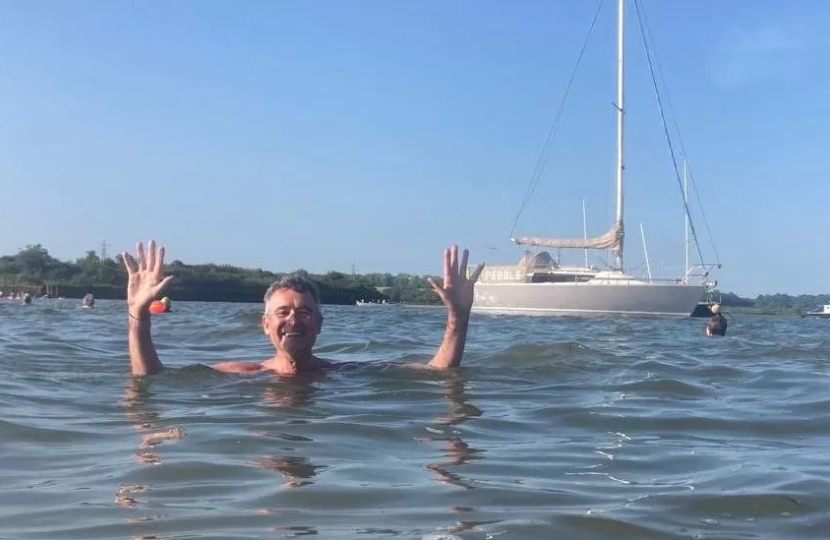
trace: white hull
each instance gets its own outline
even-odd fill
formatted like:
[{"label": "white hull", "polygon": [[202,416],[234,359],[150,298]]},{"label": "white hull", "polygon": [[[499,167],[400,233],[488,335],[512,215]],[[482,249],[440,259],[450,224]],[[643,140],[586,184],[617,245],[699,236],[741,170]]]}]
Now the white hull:
[{"label": "white hull", "polygon": [[617,283],[590,283],[476,283],[473,310],[481,312],[518,313],[552,315],[594,315],[615,314],[619,315],[689,317],[705,291],[704,286],[630,280]]}]

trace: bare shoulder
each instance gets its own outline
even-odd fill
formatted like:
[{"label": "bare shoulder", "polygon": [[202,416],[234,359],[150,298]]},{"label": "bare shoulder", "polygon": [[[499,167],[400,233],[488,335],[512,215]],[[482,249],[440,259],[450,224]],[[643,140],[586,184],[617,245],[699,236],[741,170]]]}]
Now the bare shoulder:
[{"label": "bare shoulder", "polygon": [[334,367],[339,364],[334,362],[316,357],[313,358],[317,362],[317,366],[321,368],[329,368]]},{"label": "bare shoulder", "polygon": [[258,372],[263,370],[261,363],[244,361],[227,361],[210,365],[211,368],[224,373],[245,373]]}]

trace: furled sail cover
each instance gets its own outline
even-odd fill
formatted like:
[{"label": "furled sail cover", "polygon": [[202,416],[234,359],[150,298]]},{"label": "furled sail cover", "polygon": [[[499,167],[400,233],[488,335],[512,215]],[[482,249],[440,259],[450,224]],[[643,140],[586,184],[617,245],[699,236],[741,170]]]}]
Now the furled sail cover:
[{"label": "furled sail cover", "polygon": [[516,244],[555,248],[601,249],[617,249],[621,244],[622,238],[624,233],[622,224],[618,222],[613,225],[606,233],[600,236],[586,239],[580,238],[553,238],[531,237],[520,237],[512,239]]}]

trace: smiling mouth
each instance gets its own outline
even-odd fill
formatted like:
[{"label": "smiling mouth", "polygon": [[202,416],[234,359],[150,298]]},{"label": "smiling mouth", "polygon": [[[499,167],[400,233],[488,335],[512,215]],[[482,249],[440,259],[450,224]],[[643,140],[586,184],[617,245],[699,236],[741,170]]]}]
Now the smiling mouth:
[{"label": "smiling mouth", "polygon": [[285,338],[297,337],[301,337],[305,335],[305,331],[291,331],[287,332],[282,332],[282,337]]}]

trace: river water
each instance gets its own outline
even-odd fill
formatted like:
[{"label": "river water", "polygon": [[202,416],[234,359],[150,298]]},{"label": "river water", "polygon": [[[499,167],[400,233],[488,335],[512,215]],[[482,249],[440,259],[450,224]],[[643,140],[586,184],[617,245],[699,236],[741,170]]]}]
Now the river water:
[{"label": "river water", "polygon": [[225,359],[259,360],[271,355],[271,346],[259,328],[259,305],[177,302],[174,313],[154,316],[154,338],[167,371],[144,380],[128,377],[124,303],[104,300],[93,310],[81,310],[75,300],[38,300],[31,307],[4,300],[0,302],[0,538],[353,538],[480,539],[503,538],[812,538],[830,536],[830,321],[771,317],[732,317],[727,338],[705,338],[702,319],[593,319],[474,315],[462,369],[440,372],[412,367],[427,362],[442,336],[444,311],[430,308],[324,306],[326,321],[316,351],[320,357],[349,363],[322,376],[284,381],[266,374],[231,375],[214,372],[204,364]]}]

